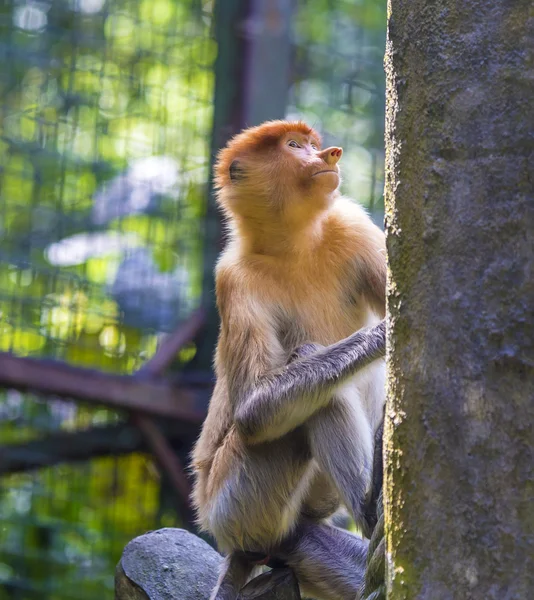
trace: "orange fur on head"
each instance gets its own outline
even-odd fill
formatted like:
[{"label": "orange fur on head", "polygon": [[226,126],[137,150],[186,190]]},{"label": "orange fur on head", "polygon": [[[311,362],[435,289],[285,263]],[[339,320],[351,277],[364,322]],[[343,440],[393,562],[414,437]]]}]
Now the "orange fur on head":
[{"label": "orange fur on head", "polygon": [[259,126],[248,129],[234,137],[220,153],[215,169],[215,179],[218,203],[230,219],[230,223],[239,227],[243,238],[250,239],[251,234],[257,238],[260,229],[290,227],[291,235],[297,229],[303,229],[331,204],[336,196],[339,183],[339,170],[337,163],[342,153],[341,148],[333,147],[321,151],[321,136],[312,128],[301,121],[270,121]]},{"label": "orange fur on head", "polygon": [[320,135],[311,127],[301,121],[292,121],[273,120],[245,130],[233,137],[228,143],[226,147],[219,152],[215,170],[215,185],[219,189],[231,184],[230,175],[230,165],[234,160],[272,149],[284,135],[290,132],[298,132],[313,138],[319,148],[322,140]]}]

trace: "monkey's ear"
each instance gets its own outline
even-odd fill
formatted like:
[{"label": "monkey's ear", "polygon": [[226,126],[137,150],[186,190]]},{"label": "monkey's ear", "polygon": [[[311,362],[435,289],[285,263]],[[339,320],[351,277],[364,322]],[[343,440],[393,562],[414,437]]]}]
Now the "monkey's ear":
[{"label": "monkey's ear", "polygon": [[244,171],[238,160],[234,160],[231,164],[229,170],[230,178],[233,184],[244,179],[245,175]]}]

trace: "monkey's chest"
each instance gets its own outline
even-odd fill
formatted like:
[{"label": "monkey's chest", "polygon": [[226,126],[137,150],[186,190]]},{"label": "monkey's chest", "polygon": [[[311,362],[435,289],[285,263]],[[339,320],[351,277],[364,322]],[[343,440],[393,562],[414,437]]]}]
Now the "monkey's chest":
[{"label": "monkey's chest", "polygon": [[366,305],[361,302],[354,302],[350,295],[338,290],[324,288],[318,289],[314,286],[307,286],[302,288],[298,302],[287,304],[281,312],[283,316],[280,325],[279,338],[285,350],[290,352],[297,346],[307,342],[311,342],[327,345],[334,343],[350,335],[359,329],[366,326],[372,318]]}]

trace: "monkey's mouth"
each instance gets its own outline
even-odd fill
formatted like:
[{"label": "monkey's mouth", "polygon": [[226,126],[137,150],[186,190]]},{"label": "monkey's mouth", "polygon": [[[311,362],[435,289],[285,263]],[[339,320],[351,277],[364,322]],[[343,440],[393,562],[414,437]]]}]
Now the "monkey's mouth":
[{"label": "monkey's mouth", "polygon": [[312,177],[314,177],[317,175],[327,173],[333,173],[338,174],[338,172],[334,170],[321,170],[323,171],[319,171],[313,174]]}]

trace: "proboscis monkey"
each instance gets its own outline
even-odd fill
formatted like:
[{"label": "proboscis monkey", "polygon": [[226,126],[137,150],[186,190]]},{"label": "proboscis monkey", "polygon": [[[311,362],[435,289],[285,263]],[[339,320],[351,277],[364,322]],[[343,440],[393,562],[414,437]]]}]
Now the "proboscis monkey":
[{"label": "proboscis monkey", "polygon": [[374,436],[382,422],[385,394],[384,336],[386,265],[384,235],[362,208],[339,193],[341,147],[322,148],[319,134],[302,122],[273,121],[247,130],[232,139],[218,157],[215,176],[219,203],[227,217],[230,239],[216,266],[216,291],[221,327],[215,358],[216,384],[203,430],[192,455],[195,474],[194,501],[201,527],[211,533],[227,556],[213,599],[234,599],[252,572],[254,554],[277,557],[295,570],[303,592],[316,598],[342,600],[357,598],[364,571],[367,541],[324,521],[343,503],[366,534],[370,531],[364,508],[371,491]]}]

